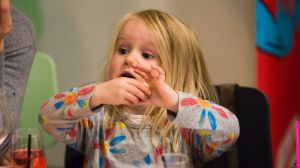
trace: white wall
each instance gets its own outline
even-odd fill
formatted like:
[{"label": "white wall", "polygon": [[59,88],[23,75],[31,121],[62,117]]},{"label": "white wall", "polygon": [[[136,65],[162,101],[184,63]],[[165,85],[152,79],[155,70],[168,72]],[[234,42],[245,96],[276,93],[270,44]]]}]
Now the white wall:
[{"label": "white wall", "polygon": [[173,6],[172,11],[176,13],[181,18],[192,26],[198,34],[208,69],[209,72],[214,83],[236,83],[249,86],[255,86],[256,65],[255,62],[256,55],[255,50],[255,1],[249,0],[224,0],[220,1],[214,0],[209,1],[205,0],[199,1],[187,1],[190,3],[176,3],[171,6]]},{"label": "white wall", "polygon": [[[43,36],[38,40],[38,49],[52,55],[56,63],[58,76],[59,90],[61,91],[67,88],[98,80],[101,69],[104,56],[114,27],[117,22],[122,16],[130,11],[143,9],[154,8],[164,10],[176,16],[190,25],[195,30],[199,37],[206,63],[212,79],[214,83],[238,83],[242,85],[255,86],[255,31],[254,33],[255,25],[255,1],[247,0],[188,0],[184,1],[176,0],[115,0],[111,1],[107,0],[89,0],[85,1],[79,0],[52,0],[50,1],[40,1],[44,17],[45,29]],[[59,144],[47,150],[47,157],[48,167],[63,167],[64,146]]]}]

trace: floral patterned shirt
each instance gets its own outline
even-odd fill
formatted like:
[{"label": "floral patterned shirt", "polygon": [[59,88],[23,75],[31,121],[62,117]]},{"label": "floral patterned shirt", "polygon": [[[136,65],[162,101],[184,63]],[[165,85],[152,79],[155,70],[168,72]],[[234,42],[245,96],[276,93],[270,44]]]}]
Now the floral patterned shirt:
[{"label": "floral patterned shirt", "polygon": [[[93,94],[94,88],[96,84],[90,84],[81,87],[73,88],[61,93],[57,94],[45,101],[41,107],[39,118],[39,122],[46,131],[58,140],[82,152],[85,156],[84,167],[100,167],[124,167],[128,168],[133,167],[153,167],[158,157],[164,153],[172,152],[171,142],[165,143],[168,145],[153,145],[150,136],[151,126],[147,125],[140,130],[140,126],[123,119],[114,123],[110,128],[103,128],[103,118],[105,111],[105,105],[93,110],[89,109],[89,100]],[[225,108],[210,101],[207,101],[187,93],[182,92],[178,92],[179,99],[178,114],[168,112],[169,121],[182,128],[181,132],[179,152],[188,154],[191,163],[195,166],[202,165],[205,161],[216,158],[233,145],[239,136],[239,124],[236,116]]]}]

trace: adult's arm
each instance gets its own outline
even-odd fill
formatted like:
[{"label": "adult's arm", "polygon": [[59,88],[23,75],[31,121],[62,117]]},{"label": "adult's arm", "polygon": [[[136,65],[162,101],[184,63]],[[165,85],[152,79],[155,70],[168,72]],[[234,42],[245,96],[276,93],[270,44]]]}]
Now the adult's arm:
[{"label": "adult's arm", "polygon": [[[14,127],[18,126],[18,121],[22,103],[25,90],[30,70],[36,50],[35,45],[35,33],[30,21],[24,15],[14,8],[9,9],[12,22],[12,30],[8,33],[3,33],[0,39],[3,39],[3,49],[0,53],[0,88],[4,88],[8,94],[10,113],[12,118],[12,122]],[[5,143],[0,145],[0,159],[2,156],[7,150],[8,145]],[[0,0],[2,4],[2,2],[7,0]],[[3,14],[0,22],[2,22]],[[1,165],[1,158],[0,163]]]}]

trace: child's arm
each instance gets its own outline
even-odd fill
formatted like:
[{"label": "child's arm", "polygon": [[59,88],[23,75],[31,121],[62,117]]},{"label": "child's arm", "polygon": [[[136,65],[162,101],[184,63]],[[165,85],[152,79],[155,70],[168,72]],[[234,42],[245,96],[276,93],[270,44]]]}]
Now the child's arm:
[{"label": "child's arm", "polygon": [[88,137],[93,130],[90,125],[97,125],[94,121],[98,121],[94,118],[100,117],[93,115],[88,115],[93,113],[89,106],[89,98],[93,95],[95,84],[91,84],[82,87],[69,89],[67,91],[59,93],[50,98],[43,103],[41,107],[39,117],[39,121],[42,126],[47,132],[53,136],[58,140],[74,147],[80,150],[81,146],[85,143],[82,137]]},{"label": "child's arm", "polygon": [[91,110],[98,106],[102,104],[117,105],[132,105],[139,102],[140,101],[144,101],[148,99],[147,97],[151,94],[151,92],[149,88],[145,86],[144,82],[136,79],[134,79],[123,77],[119,77],[121,78],[117,78],[101,83],[97,84],[95,87],[95,91],[89,102]]},{"label": "child's arm", "polygon": [[[165,83],[165,73],[162,68],[152,65],[149,69],[136,64],[135,68],[135,72],[142,76],[149,83],[151,90],[151,97],[147,100],[139,104],[149,105],[166,108],[172,112],[177,113],[174,121],[172,122],[180,127],[192,129],[196,133],[188,136],[195,136],[196,142],[195,148],[203,152],[206,160],[213,158],[220,155],[227,149],[234,144],[239,135],[239,124],[235,115],[225,108],[216,104],[186,93],[174,91],[170,86]],[[183,138],[187,138],[185,135]]]},{"label": "child's arm", "polygon": [[199,149],[204,152],[205,160],[209,160],[219,156],[234,144],[237,139],[239,135],[239,123],[235,115],[231,112],[225,108],[210,101],[204,100],[195,96],[186,93],[178,92],[179,98],[178,110],[177,115],[173,122],[177,125],[181,127],[186,128],[193,129],[195,134],[194,136],[195,138],[196,144],[195,148]]},{"label": "child's arm", "polygon": [[90,139],[95,137],[88,137],[95,131],[95,127],[101,127],[101,124],[103,113],[94,113],[92,109],[98,109],[98,107],[104,104],[117,105],[122,104],[129,105],[140,100],[145,100],[150,93],[150,89],[145,86],[143,82],[128,78],[117,78],[101,83],[88,85],[77,88],[73,88],[61,93],[57,94],[45,101],[40,110],[39,121],[46,131],[60,141],[70,145],[74,146],[78,149]]}]

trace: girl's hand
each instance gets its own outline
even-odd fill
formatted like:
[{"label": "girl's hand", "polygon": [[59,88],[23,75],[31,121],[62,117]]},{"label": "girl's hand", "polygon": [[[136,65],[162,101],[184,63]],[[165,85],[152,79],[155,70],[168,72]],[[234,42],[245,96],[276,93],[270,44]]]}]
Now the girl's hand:
[{"label": "girl's hand", "polygon": [[6,35],[12,30],[12,21],[10,13],[10,4],[9,0],[0,0],[0,52],[4,51],[3,50],[4,44],[3,40]]},{"label": "girl's hand", "polygon": [[143,67],[139,65],[136,65],[132,67],[134,68],[134,72],[143,77],[147,84],[148,84],[151,91],[151,96],[147,99],[137,104],[140,105],[151,105],[166,108],[174,112],[178,112],[178,96],[176,92],[169,85],[165,83],[165,74],[164,70],[160,67],[155,65],[151,65],[150,68]]},{"label": "girl's hand", "polygon": [[146,86],[145,85],[143,80],[139,79],[139,80],[131,78],[121,77],[120,78],[116,78],[106,82],[101,83],[96,85],[95,89],[95,93],[93,95],[90,100],[90,108],[92,109],[102,104],[119,105],[121,104],[126,105],[135,105],[139,103],[141,101],[146,101],[150,95],[151,93],[150,89]]}]

